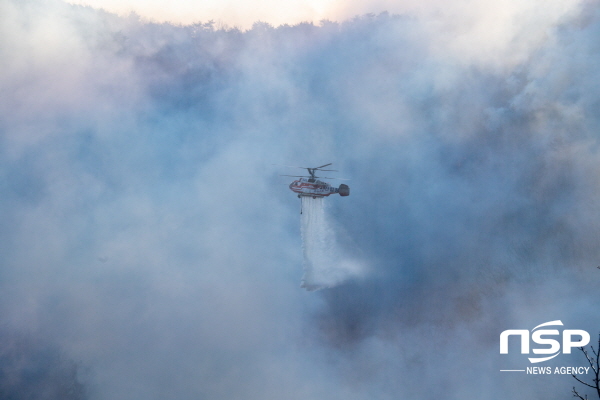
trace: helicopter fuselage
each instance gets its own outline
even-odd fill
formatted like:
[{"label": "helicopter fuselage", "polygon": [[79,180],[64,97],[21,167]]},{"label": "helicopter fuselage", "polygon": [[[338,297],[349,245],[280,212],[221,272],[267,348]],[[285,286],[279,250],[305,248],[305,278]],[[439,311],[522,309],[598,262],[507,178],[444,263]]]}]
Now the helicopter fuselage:
[{"label": "helicopter fuselage", "polygon": [[297,193],[299,197],[305,196],[314,197],[325,197],[339,192],[339,189],[334,187],[327,183],[313,178],[302,178],[292,182],[289,187],[293,192]]}]

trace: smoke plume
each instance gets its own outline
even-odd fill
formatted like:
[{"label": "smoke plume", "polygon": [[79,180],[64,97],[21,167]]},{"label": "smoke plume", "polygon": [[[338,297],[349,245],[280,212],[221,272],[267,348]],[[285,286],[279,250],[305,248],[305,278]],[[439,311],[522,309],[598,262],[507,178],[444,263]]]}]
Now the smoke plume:
[{"label": "smoke plume", "polygon": [[[35,380],[38,390],[59,399],[64,381],[91,399],[401,399],[562,399],[571,396],[572,377],[508,375],[498,371],[522,362],[519,352],[502,358],[497,348],[500,331],[530,328],[559,318],[567,328],[598,332],[600,236],[599,68],[600,6],[597,1],[550,1],[541,6],[508,0],[496,1],[492,10],[459,1],[442,7],[431,1],[432,12],[365,14],[340,21],[274,26],[259,21],[245,31],[204,21],[189,25],[151,23],[133,14],[124,17],[56,0],[0,0],[0,330],[22,338],[42,338],[44,346],[14,346],[2,361],[2,376],[23,377],[33,364],[39,379],[19,378],[18,392]],[[297,200],[272,164],[316,165],[330,161],[351,180],[352,196],[328,202],[326,214],[318,201],[310,201],[299,228]],[[557,362],[572,366],[586,362],[575,354],[556,357]],[[304,273],[304,283],[329,288],[310,293],[297,286]]]}]

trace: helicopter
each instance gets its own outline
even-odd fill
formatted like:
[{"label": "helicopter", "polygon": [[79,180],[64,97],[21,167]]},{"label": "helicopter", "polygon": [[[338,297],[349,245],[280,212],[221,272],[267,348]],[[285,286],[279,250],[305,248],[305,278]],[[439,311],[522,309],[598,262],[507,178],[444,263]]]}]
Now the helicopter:
[{"label": "helicopter", "polygon": [[294,167],[308,170],[309,176],[280,175],[283,176],[298,177],[299,179],[292,182],[289,187],[293,192],[297,193],[299,198],[306,197],[312,197],[313,199],[326,197],[332,194],[338,194],[341,196],[349,196],[350,192],[348,185],[342,184],[337,188],[325,182],[319,180],[316,178],[327,179],[340,179],[337,178],[316,177],[316,171],[338,171],[334,170],[323,169],[323,168],[333,164],[331,163],[314,168],[304,167]]}]

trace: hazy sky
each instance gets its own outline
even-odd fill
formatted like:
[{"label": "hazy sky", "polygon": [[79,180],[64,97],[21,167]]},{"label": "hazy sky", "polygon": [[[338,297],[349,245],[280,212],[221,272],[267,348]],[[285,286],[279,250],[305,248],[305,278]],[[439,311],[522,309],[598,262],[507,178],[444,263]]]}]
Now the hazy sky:
[{"label": "hazy sky", "polygon": [[[509,1],[401,3],[330,3],[323,12],[298,3],[282,16],[251,14],[278,9],[279,5],[184,10],[184,2],[161,6],[161,16],[193,15],[192,21],[223,20],[215,26],[157,22],[148,2],[133,15],[114,14],[55,0],[0,0],[0,339],[0,397],[97,400],[202,399],[487,399],[568,399],[574,382],[570,376],[533,376],[501,373],[499,369],[528,366],[524,354],[499,355],[499,334],[505,329],[528,329],[560,318],[567,328],[587,330],[594,338],[600,330],[600,199],[600,77],[600,3],[596,1]],[[327,217],[336,239],[339,262],[361,265],[361,274],[333,288],[312,292],[301,289],[303,258],[298,198],[287,188],[294,171],[273,164],[317,166],[330,162],[350,184],[351,196],[325,198]],[[583,365],[580,353],[556,357],[548,366]],[[332,23],[296,24],[308,18],[336,20]]]},{"label": "hazy sky", "polygon": [[529,23],[534,22],[548,23],[548,18],[553,19],[564,17],[577,8],[580,1],[568,0],[555,0],[551,1],[535,0],[520,1],[516,0],[482,0],[475,2],[464,0],[443,1],[438,0],[293,0],[284,2],[271,0],[250,1],[246,0],[207,0],[203,1],[189,0],[67,0],[73,4],[82,4],[104,9],[124,15],[133,12],[155,21],[189,24],[200,21],[204,22],[211,20],[231,26],[250,28],[255,21],[263,21],[273,25],[292,24],[303,22],[317,22],[324,19],[340,21],[359,15],[370,13],[378,14],[384,11],[401,14],[408,13],[419,16],[432,18],[441,23],[478,29],[477,34],[502,35],[501,31],[510,33],[514,23],[524,24],[523,18],[532,19]]}]

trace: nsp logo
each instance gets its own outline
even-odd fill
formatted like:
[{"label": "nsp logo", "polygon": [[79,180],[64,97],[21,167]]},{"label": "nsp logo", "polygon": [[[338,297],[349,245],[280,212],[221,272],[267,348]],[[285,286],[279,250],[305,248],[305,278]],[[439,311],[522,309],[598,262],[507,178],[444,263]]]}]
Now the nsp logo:
[{"label": "nsp logo", "polygon": [[[532,357],[528,358],[531,363],[537,363],[549,360],[560,354],[561,348],[561,342],[551,337],[560,335],[559,329],[538,329],[543,327],[558,326],[564,326],[560,320],[556,320],[537,325],[531,332],[531,340],[536,344],[550,347],[536,348],[532,350],[534,354],[544,355],[540,357]],[[587,331],[575,329],[565,329],[562,333],[562,349],[564,354],[570,354],[572,348],[586,346],[590,340],[590,336]],[[521,350],[521,354],[529,354],[530,346],[530,331],[521,329],[504,330],[500,335],[500,354],[508,354],[508,339],[510,335],[520,336]]]}]

